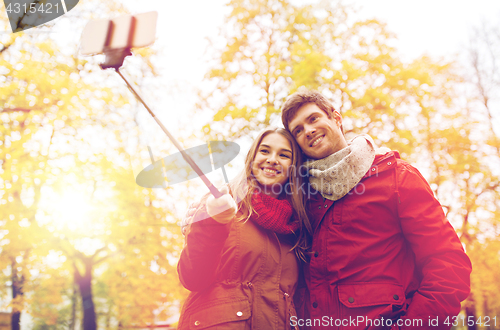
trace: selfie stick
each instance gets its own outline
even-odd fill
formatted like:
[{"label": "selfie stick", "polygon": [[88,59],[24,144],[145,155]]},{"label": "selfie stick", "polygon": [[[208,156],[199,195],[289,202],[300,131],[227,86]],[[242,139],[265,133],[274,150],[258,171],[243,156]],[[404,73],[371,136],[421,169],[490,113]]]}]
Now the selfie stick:
[{"label": "selfie stick", "polygon": [[175,138],[171,134],[162,123],[155,115],[140,96],[134,89],[130,83],[126,79],[120,71],[119,68],[115,68],[115,71],[119,74],[136,97],[144,106],[175,146],[181,153],[183,157],[186,161],[191,167],[199,176],[208,188],[214,197],[217,198],[221,197],[222,195],[214,185],[208,179],[197,165],[192,159],[182,148]]},{"label": "selfie stick", "polygon": [[[190,156],[186,153],[178,142],[166,128],[132,86],[122,74],[119,69],[121,67],[126,56],[132,55],[131,50],[130,52],[131,47],[116,49],[109,47],[109,35],[112,30],[113,32],[113,23],[110,23],[110,27],[108,29],[108,37],[103,51],[106,56],[105,62],[99,65],[104,69],[113,68],[120,76],[124,80],[128,87],[133,93],[137,99],[141,102],[171,141],[180,152],[185,160],[198,175],[216,199],[223,195],[209,180]],[[134,24],[131,24],[129,35],[129,41],[132,34],[133,34]],[[134,22],[133,18],[131,22]]]}]

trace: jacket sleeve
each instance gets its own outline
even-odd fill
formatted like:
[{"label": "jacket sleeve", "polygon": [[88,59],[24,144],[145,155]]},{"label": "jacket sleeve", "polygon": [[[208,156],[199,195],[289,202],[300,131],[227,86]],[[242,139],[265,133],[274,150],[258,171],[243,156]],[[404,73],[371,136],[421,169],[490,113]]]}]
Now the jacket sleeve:
[{"label": "jacket sleeve", "polygon": [[225,224],[221,224],[213,219],[206,213],[204,203],[195,216],[193,223],[190,224],[186,236],[186,243],[182,251],[177,267],[180,281],[185,288],[191,291],[201,291],[205,289],[215,281],[217,269],[220,263],[224,245],[229,234],[231,223]]},{"label": "jacket sleeve", "polygon": [[453,228],[446,218],[441,205],[434,196],[430,186],[417,169],[406,163],[398,163],[398,174],[397,183],[399,192],[398,211],[403,232],[413,251],[415,256],[417,271],[421,274],[422,278],[419,288],[413,297],[404,319],[422,319],[425,326],[428,322],[429,316],[439,319],[440,329],[447,327],[443,323],[447,316],[456,316],[460,311],[460,302],[466,299],[470,291],[470,273],[472,268],[470,260],[466,254],[458,237]]}]

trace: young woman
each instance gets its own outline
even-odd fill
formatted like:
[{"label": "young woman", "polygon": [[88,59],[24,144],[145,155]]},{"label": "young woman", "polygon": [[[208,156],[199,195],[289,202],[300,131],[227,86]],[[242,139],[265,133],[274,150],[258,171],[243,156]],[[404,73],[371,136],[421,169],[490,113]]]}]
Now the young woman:
[{"label": "young woman", "polygon": [[299,274],[299,264],[297,256],[302,256],[307,247],[306,230],[310,230],[304,206],[305,201],[301,176],[296,173],[301,164],[301,152],[290,133],[282,129],[267,129],[258,136],[249,151],[242,174],[229,185],[229,193],[215,200],[213,196],[205,197],[185,232],[186,242],[178,264],[178,271],[181,282],[191,292],[182,309],[178,329],[291,329],[289,318],[296,315],[292,299],[297,285]]}]

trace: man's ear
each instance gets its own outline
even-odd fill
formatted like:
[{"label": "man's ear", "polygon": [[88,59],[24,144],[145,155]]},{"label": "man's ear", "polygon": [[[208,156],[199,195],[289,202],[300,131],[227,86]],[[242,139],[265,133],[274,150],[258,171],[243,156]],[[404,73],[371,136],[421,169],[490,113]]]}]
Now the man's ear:
[{"label": "man's ear", "polygon": [[332,119],[339,128],[341,131],[343,135],[344,133],[344,128],[343,130],[342,119],[343,121],[341,114],[336,110],[334,110],[332,115]]},{"label": "man's ear", "polygon": [[336,110],[334,110],[333,113],[333,119],[337,124],[340,128],[342,125],[342,117],[340,113]]}]

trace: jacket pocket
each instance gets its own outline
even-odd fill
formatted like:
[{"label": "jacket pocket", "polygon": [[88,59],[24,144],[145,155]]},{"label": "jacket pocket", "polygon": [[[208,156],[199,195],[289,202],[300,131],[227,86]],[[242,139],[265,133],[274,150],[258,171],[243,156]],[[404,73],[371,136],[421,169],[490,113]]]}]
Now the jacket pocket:
[{"label": "jacket pocket", "polygon": [[373,283],[352,283],[340,284],[338,287],[338,293],[340,304],[341,316],[344,319],[354,316],[357,320],[357,325],[363,328],[378,328],[391,327],[392,323],[404,313],[405,294],[402,286],[394,283]]},{"label": "jacket pocket", "polygon": [[216,326],[225,329],[222,325],[225,323],[229,323],[227,329],[245,329],[247,321],[251,316],[251,310],[249,301],[246,299],[240,299],[238,300],[227,300],[219,302],[215,301],[209,305],[202,306],[192,313],[189,319],[189,329],[205,329]]}]

